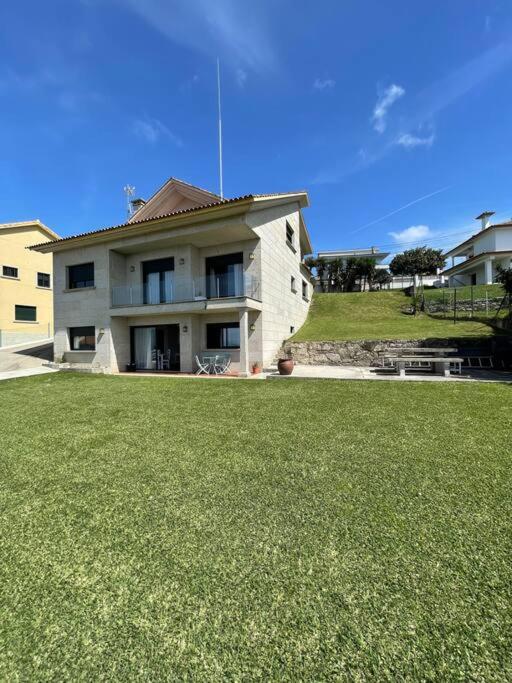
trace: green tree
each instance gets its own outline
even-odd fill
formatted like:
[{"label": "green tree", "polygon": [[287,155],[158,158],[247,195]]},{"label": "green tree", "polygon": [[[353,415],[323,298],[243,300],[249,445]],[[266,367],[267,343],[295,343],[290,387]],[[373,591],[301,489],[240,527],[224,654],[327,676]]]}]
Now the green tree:
[{"label": "green tree", "polygon": [[424,246],[408,250],[396,255],[392,260],[389,267],[392,274],[400,276],[408,276],[414,278],[414,292],[416,296],[416,277],[419,277],[421,286],[423,285],[423,276],[436,274],[438,269],[444,268],[445,260],[441,249],[435,249]]},{"label": "green tree", "polygon": [[512,296],[512,267],[504,268],[500,265],[497,265],[497,271],[498,273],[496,277],[496,281],[502,285],[506,293],[510,296]]},{"label": "green tree", "polygon": [[392,277],[388,271],[383,269],[377,269],[373,281],[374,286],[378,286],[380,290],[384,286],[388,284],[392,281]]}]

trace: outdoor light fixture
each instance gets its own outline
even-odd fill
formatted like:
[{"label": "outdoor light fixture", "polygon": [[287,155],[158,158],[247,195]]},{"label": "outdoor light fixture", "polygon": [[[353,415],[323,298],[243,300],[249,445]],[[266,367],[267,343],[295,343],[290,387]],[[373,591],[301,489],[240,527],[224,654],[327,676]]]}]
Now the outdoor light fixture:
[{"label": "outdoor light fixture", "polygon": [[252,251],[250,254],[249,252],[249,258],[250,260],[254,260],[255,259],[255,255]]},{"label": "outdoor light fixture", "polygon": [[182,256],[179,260],[179,265],[183,265],[185,264],[185,260]]},{"label": "outdoor light fixture", "polygon": [[254,323],[253,322],[250,326],[250,331],[253,332],[255,331],[256,327]]},{"label": "outdoor light fixture", "polygon": [[102,335],[103,335],[105,331],[104,328],[100,328],[99,330],[99,334]]},{"label": "outdoor light fixture", "polygon": [[188,331],[188,327],[187,325],[183,325],[182,328],[183,333],[187,333]]},{"label": "outdoor light fixture", "polygon": [[135,266],[133,265],[131,266],[130,267],[130,272],[135,272]]}]

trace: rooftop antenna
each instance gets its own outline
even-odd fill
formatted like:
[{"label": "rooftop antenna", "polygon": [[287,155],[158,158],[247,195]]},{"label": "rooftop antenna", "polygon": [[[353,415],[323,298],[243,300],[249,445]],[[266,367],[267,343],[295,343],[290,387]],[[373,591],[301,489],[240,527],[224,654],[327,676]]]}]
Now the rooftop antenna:
[{"label": "rooftop antenna", "polygon": [[130,219],[132,215],[132,209],[131,200],[130,198],[134,195],[135,189],[135,187],[128,184],[124,186],[123,190],[126,196],[127,206],[127,219]]},{"label": "rooftop antenna", "polygon": [[218,131],[219,153],[219,167],[220,189],[220,195],[222,199],[224,198],[223,189],[223,169],[222,146],[222,126],[221,103],[220,73],[220,62],[218,57],[217,59],[217,84],[218,106]]}]

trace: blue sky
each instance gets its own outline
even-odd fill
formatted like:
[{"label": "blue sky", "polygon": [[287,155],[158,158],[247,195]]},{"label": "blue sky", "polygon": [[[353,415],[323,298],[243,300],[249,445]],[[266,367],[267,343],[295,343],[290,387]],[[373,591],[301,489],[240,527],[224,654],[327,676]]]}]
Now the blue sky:
[{"label": "blue sky", "polygon": [[471,219],[485,209],[497,210],[498,218],[512,217],[511,146],[512,5],[506,0],[448,0],[431,4],[398,0],[299,2],[293,0],[53,0],[49,3],[21,0],[0,9],[0,170],[1,222],[38,217],[63,236],[122,222],[125,216],[124,184],[136,185],[136,194],[147,198],[170,175],[218,191],[215,59],[221,58],[226,196],[307,188],[312,203],[305,216],[316,249],[355,248],[376,245],[393,252],[423,242],[447,248],[478,225]]}]

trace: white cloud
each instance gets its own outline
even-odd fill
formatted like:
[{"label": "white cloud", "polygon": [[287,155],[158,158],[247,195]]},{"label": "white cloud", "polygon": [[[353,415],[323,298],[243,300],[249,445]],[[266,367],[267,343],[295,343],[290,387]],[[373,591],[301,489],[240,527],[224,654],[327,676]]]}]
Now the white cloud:
[{"label": "white cloud", "polygon": [[390,107],[399,99],[405,95],[405,90],[401,85],[391,84],[379,98],[374,108],[372,119],[374,129],[379,133],[383,133],[387,125],[387,114]]},{"label": "white cloud", "polygon": [[160,120],[153,118],[146,117],[133,120],[132,131],[147,142],[154,145],[162,139],[166,139],[179,148],[183,146],[182,140],[176,135],[163,123]]},{"label": "white cloud", "polygon": [[268,28],[271,24],[269,17],[271,11],[267,3],[253,3],[248,0],[196,0],[192,1],[148,0],[116,0],[121,5],[130,9],[145,20],[148,24],[174,42],[207,55],[212,61],[219,55],[221,63],[240,65],[245,69],[264,74],[276,69],[277,59]]},{"label": "white cloud", "polygon": [[408,149],[414,148],[420,146],[431,147],[435,139],[434,133],[431,133],[429,136],[423,137],[416,136],[408,133],[402,133],[396,140],[396,144]]},{"label": "white cloud", "polygon": [[239,67],[236,71],[236,80],[237,84],[240,88],[244,88],[247,78],[247,73],[244,69],[240,68]]},{"label": "white cloud", "polygon": [[403,244],[420,241],[424,239],[428,239],[433,237],[433,234],[429,227],[425,225],[419,225],[415,226],[411,226],[400,232],[389,232],[388,234],[399,244]]},{"label": "white cloud", "polygon": [[313,88],[317,90],[323,90],[335,88],[334,87],[336,83],[334,79],[328,78],[324,79],[316,78],[313,84]]}]

